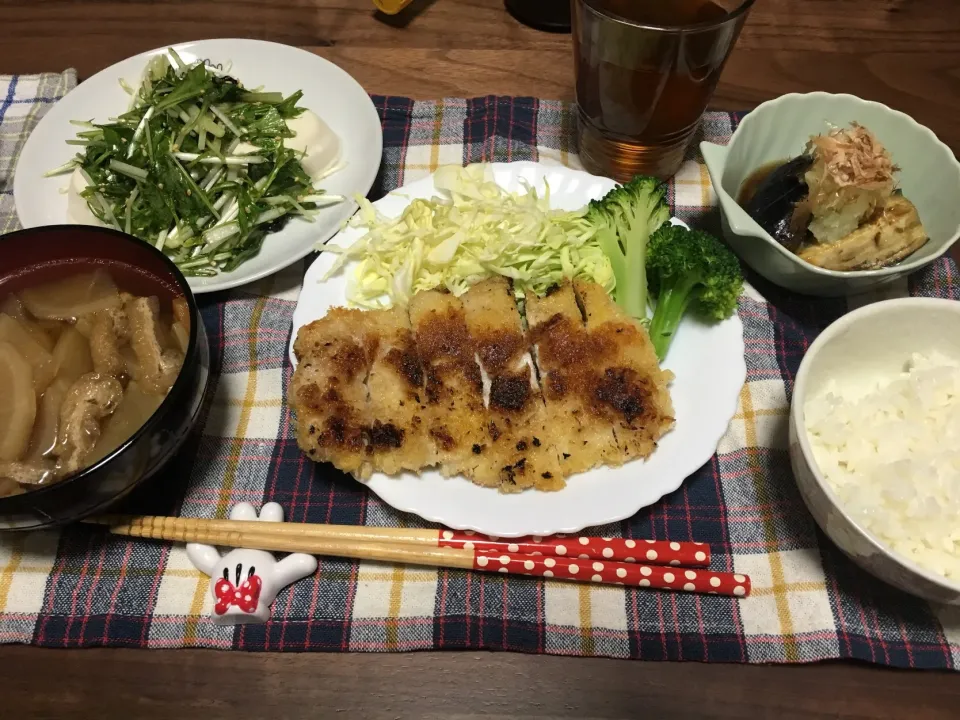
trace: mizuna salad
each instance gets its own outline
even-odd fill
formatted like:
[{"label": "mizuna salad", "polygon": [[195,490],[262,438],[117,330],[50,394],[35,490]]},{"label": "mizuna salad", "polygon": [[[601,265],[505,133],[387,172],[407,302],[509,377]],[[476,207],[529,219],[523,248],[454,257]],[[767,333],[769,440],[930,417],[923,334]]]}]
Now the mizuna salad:
[{"label": "mizuna salad", "polygon": [[100,125],[90,121],[74,121],[81,129],[70,143],[81,150],[72,160],[48,174],[71,173],[68,212],[71,223],[105,225],[132,234],[164,251],[186,275],[209,276],[231,271],[258,253],[265,237],[295,216],[310,220],[319,208],[342,201],[343,197],[325,194],[315,183],[339,169],[339,140],[317,115],[299,106],[301,91],[286,97],[276,92],[248,90],[237,80],[198,62],[186,65],[173,49],[149,62],[138,89],[124,88],[133,96],[129,111]]}]

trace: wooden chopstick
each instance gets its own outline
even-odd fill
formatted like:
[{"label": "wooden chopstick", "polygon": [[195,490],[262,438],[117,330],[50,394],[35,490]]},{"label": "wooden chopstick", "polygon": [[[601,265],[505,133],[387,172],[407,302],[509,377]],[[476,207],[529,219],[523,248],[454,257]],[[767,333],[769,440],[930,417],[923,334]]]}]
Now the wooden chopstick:
[{"label": "wooden chopstick", "polygon": [[359,533],[366,534],[366,539],[348,538],[341,534],[323,535],[298,532],[302,525],[274,523],[151,516],[119,517],[97,519],[98,523],[107,525],[112,534],[181,542],[191,542],[283,552],[299,552],[356,559],[545,577],[561,580],[615,584],[742,597],[749,595],[751,586],[749,577],[739,574],[698,569],[612,561],[607,559],[583,559],[561,555],[532,555],[514,551],[494,552],[464,547],[432,547],[408,543],[391,543],[367,534],[374,528],[354,528]]},{"label": "wooden chopstick", "polygon": [[[498,553],[514,553],[604,561],[641,562],[652,565],[666,565],[690,567],[709,567],[711,556],[710,547],[703,543],[662,541],[599,537],[558,535],[547,537],[531,536],[512,539],[507,539],[466,531],[354,526],[301,523],[285,523],[276,531],[288,536],[348,542],[371,542],[473,550]],[[233,531],[246,529],[255,532],[263,528],[260,521],[204,520],[205,526],[211,530]],[[94,518],[89,522],[107,525],[127,524],[133,517],[107,515]]]}]

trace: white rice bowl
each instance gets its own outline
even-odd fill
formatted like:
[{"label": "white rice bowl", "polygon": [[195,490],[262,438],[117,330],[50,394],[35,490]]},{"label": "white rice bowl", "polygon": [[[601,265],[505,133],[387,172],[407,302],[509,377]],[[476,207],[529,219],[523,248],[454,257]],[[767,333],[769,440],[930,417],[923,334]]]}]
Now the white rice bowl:
[{"label": "white rice bowl", "polygon": [[912,355],[901,374],[880,379],[867,388],[828,384],[824,391],[810,398],[804,406],[806,431],[818,469],[852,519],[887,546],[922,567],[956,582],[960,581],[960,363],[939,353]]}]

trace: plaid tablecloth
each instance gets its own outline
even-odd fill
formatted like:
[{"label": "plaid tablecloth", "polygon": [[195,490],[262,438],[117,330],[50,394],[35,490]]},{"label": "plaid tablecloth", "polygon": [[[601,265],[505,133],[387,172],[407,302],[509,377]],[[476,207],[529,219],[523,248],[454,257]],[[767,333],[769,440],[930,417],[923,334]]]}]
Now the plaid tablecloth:
[{"label": "plaid tablecloth", "polygon": [[[322,559],[317,574],[280,593],[271,623],[237,628],[213,625],[207,579],[189,565],[183,547],[110,538],[83,526],[0,537],[0,642],[53,646],[209,647],[254,650],[396,651],[463,648],[658,659],[762,663],[854,658],[901,667],[952,668],[960,661],[960,611],[921,602],[877,582],[850,563],[820,534],[797,493],[786,454],[786,413],[793,379],[804,351],[822,328],[849,308],[850,302],[793,297],[755,280],[740,302],[749,377],[737,413],[715,457],[671,495],[625,522],[599,529],[597,534],[710,542],[716,568],[751,574],[754,594],[745,601]],[[262,283],[227,294],[201,296],[200,304],[212,347],[215,373],[199,430],[169,468],[134,501],[154,513],[177,512],[187,516],[224,517],[233,503],[279,501],[292,521],[418,526],[419,519],[395,512],[347,477],[306,461],[294,443],[290,415],[282,399],[290,374],[286,350],[303,267],[302,263]],[[569,106],[527,98],[493,97],[426,102],[375,97],[385,132],[383,167],[375,195],[423,176],[440,164],[490,160],[530,160],[577,165]],[[16,227],[11,191],[13,168],[22,141],[47,107],[75,83],[73,73],[0,79],[0,229]],[[675,214],[693,224],[716,228],[716,209],[708,177],[694,149],[670,189]],[[890,292],[958,297],[957,267],[944,260]],[[738,117],[711,112],[702,125],[704,138],[724,142]]]}]

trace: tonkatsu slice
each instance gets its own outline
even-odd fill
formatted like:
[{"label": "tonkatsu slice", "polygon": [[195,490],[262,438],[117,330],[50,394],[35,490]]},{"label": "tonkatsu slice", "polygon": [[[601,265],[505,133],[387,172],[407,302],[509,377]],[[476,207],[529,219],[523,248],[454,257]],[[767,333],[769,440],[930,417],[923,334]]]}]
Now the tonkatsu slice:
[{"label": "tonkatsu slice", "polygon": [[477,449],[480,462],[475,471],[475,476],[484,478],[484,483],[495,477],[501,492],[517,492],[533,487],[544,490],[560,489],[563,484],[556,448],[548,439],[550,434],[545,427],[547,417],[530,351],[510,281],[502,277],[494,277],[476,284],[461,297],[467,326],[474,344],[483,382],[485,405],[488,411],[487,438]]},{"label": "tonkatsu slice", "polygon": [[466,324],[463,303],[449,292],[431,290],[414,294],[409,307],[409,315],[424,373],[426,435],[433,444],[437,464],[441,473],[447,476],[463,474],[483,485],[494,487],[498,485],[497,479],[483,474],[475,477],[474,472],[481,462],[475,449],[487,441],[487,414],[483,400],[483,385],[480,370],[475,360],[476,350]]},{"label": "tonkatsu slice", "polygon": [[546,408],[551,438],[560,454],[562,473],[566,476],[604,464],[618,465],[622,462],[612,426],[604,414],[596,412],[596,403],[590,394],[593,384],[595,356],[571,283],[565,282],[546,293],[545,297],[527,296],[525,308],[530,340],[533,346]]},{"label": "tonkatsu slice", "polygon": [[417,471],[436,463],[436,452],[425,430],[426,398],[423,369],[406,309],[397,307],[389,310],[368,312],[370,329],[377,335],[379,342],[367,379],[370,415],[369,438],[373,456],[372,461],[378,471],[393,475],[404,470]]},{"label": "tonkatsu slice", "polygon": [[293,346],[299,364],[289,386],[289,401],[297,416],[297,438],[299,446],[315,461],[332,463],[341,470],[362,478],[368,477],[372,470],[368,448],[368,429],[370,422],[366,378],[376,351],[377,336],[368,330],[370,313],[354,309],[334,308],[324,317],[301,328]]},{"label": "tonkatsu slice", "polygon": [[596,402],[597,411],[603,414],[612,426],[624,461],[637,457],[647,457],[655,450],[657,441],[674,425],[673,409],[668,387],[673,378],[672,372],[660,368],[653,346],[645,329],[620,309],[600,285],[579,280],[574,282],[574,289],[585,318],[591,345],[595,349],[593,369],[596,374],[592,395]]}]

